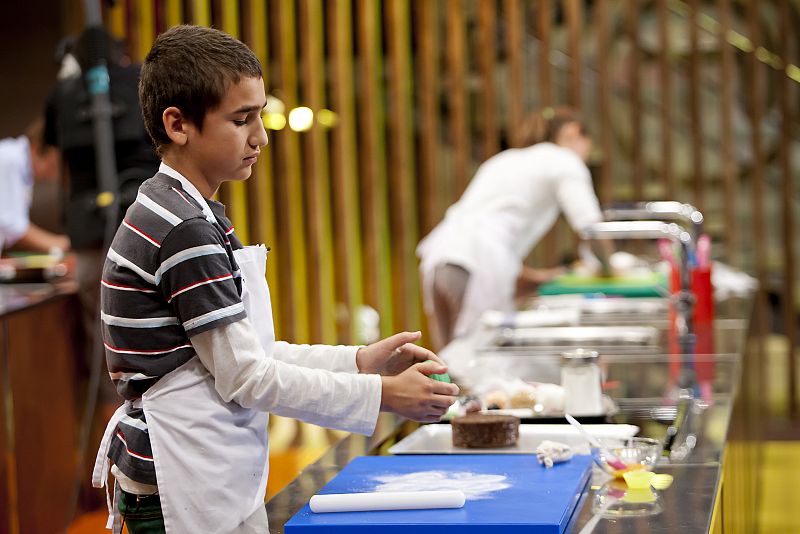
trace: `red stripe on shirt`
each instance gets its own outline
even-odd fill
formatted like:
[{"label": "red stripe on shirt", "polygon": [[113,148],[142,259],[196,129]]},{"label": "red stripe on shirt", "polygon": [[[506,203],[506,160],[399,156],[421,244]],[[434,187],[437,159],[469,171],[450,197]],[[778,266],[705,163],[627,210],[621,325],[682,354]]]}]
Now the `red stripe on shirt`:
[{"label": "red stripe on shirt", "polygon": [[124,220],[123,223],[128,227],[138,233],[149,241],[158,247],[162,244],[158,242],[145,232],[140,229],[132,224],[128,220]]},{"label": "red stripe on shirt", "polygon": [[213,277],[198,281],[181,288],[172,293],[169,298],[170,302],[175,296],[189,289],[205,284],[216,281],[219,281],[232,278],[232,274],[226,274],[217,277]]},{"label": "red stripe on shirt", "polygon": [[140,459],[152,461],[154,457],[144,455],[133,451],[129,449],[127,442],[119,429],[117,432],[117,436],[123,443],[128,454],[132,456]]},{"label": "red stripe on shirt", "polygon": [[189,348],[193,346],[190,344],[185,344],[165,349],[143,350],[138,350],[126,348],[114,347],[109,344],[104,342],[104,346],[108,349],[114,352],[124,352],[136,354],[159,354],[172,352],[179,349],[184,348]]},{"label": "red stripe on shirt", "polygon": [[107,280],[101,280],[102,284],[106,285],[108,287],[118,289],[136,291],[147,293],[155,293],[155,290],[148,289],[125,285],[108,282]]}]

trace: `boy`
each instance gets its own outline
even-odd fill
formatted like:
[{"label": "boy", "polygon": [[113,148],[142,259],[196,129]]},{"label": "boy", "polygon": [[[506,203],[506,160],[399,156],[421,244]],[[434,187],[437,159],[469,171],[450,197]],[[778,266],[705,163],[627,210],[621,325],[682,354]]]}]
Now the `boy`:
[{"label": "boy", "polygon": [[98,487],[105,483],[108,456],[119,487],[119,511],[130,532],[268,532],[263,500],[267,475],[267,412],[365,434],[372,433],[379,410],[389,410],[419,421],[436,421],[455,400],[459,388],[426,377],[446,369],[432,352],[414,345],[420,333],[401,333],[366,347],[297,346],[274,341],[265,276],[266,248],[241,246],[221,204],[208,200],[223,181],[247,179],[267,138],[260,116],[266,100],[259,62],[245,45],[217,29],[180,25],[158,36],[142,68],[140,95],[145,124],[163,161],[158,173],[141,186],[137,200],[128,211],[107,255],[102,283],[103,334],[111,378],[126,401],[109,423],[92,479]]}]

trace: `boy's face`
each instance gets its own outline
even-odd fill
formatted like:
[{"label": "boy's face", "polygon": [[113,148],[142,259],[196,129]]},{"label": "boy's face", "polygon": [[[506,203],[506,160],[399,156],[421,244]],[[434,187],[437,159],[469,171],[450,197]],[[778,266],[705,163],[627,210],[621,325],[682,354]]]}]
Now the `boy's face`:
[{"label": "boy's face", "polygon": [[219,106],[207,112],[203,124],[202,131],[190,123],[186,124],[187,143],[184,147],[185,153],[185,161],[190,163],[193,177],[201,180],[210,186],[212,192],[216,190],[222,182],[244,180],[251,176],[252,166],[256,162],[261,147],[267,145],[268,139],[261,117],[261,112],[266,103],[264,86],[262,78],[244,77],[238,83],[229,85]]}]

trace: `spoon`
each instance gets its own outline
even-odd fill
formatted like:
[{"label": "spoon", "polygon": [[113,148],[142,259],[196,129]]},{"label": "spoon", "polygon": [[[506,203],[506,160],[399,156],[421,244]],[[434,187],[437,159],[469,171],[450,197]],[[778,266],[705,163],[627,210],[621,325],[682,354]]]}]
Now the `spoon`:
[{"label": "spoon", "polygon": [[567,421],[574,427],[587,439],[592,446],[602,449],[611,457],[606,460],[606,463],[614,469],[623,470],[627,468],[626,464],[614,455],[610,448],[603,446],[597,438],[589,433],[574,417],[569,414],[564,414]]}]

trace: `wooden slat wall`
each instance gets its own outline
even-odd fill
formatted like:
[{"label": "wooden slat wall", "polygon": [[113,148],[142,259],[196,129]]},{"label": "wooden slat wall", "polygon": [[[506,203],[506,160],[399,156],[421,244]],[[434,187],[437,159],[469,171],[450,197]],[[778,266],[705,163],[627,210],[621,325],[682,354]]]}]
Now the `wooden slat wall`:
[{"label": "wooden slat wall", "polygon": [[[738,182],[736,161],[734,157],[734,146],[732,122],[732,117],[734,105],[732,84],[722,83],[720,88],[721,144],[722,171],[724,184],[725,198],[724,220],[727,231],[725,238],[726,261],[736,265],[738,245],[737,211],[736,207],[738,200]],[[720,76],[722,80],[729,80],[734,78],[734,53],[733,48],[727,44],[727,35],[731,28],[730,0],[718,0],[718,7],[720,18],[720,30],[718,39],[721,52],[720,65]]]},{"label": "wooden slat wall", "polygon": [[416,0],[413,5],[418,29],[417,38],[417,62],[418,68],[416,78],[418,89],[416,93],[419,111],[419,129],[418,158],[420,190],[419,204],[421,209],[420,220],[420,235],[426,235],[440,219],[442,211],[446,206],[444,196],[440,193],[441,172],[438,162],[441,148],[439,139],[441,127],[438,115],[438,107],[440,99],[440,52],[441,46],[438,41],[441,37],[439,27],[440,0]]},{"label": "wooden slat wall", "polygon": [[[783,317],[785,325],[793,325],[796,320],[796,314],[794,298],[795,292],[795,248],[794,240],[795,218],[793,214],[795,195],[792,152],[791,147],[792,129],[795,125],[795,110],[791,104],[792,94],[796,105],[798,92],[797,87],[793,86],[783,70],[779,70],[772,74],[776,82],[778,95],[777,99],[781,117],[781,137],[779,154],[782,183],[782,220],[784,261],[783,276],[784,280]],[[797,343],[797,333],[794,327],[786,327],[787,342],[786,351],[789,398],[796,401],[789,404],[789,412],[792,417],[796,417],[800,411],[798,396],[796,347]],[[779,2],[778,18],[779,22],[779,54],[783,59],[781,64],[782,69],[790,61],[797,62],[799,58],[797,52],[797,37],[793,39],[796,50],[792,51],[791,15],[788,2]]]},{"label": "wooden slat wall", "polygon": [[[764,223],[764,159],[762,151],[762,141],[761,122],[763,118],[762,101],[762,88],[764,66],[757,60],[755,54],[749,54],[747,58],[748,74],[746,84],[746,89],[749,96],[748,109],[751,128],[751,148],[754,155],[751,174],[752,191],[751,222],[753,244],[750,251],[755,257],[755,273],[760,286],[756,294],[756,319],[755,330],[758,336],[756,350],[757,360],[764,363],[766,357],[764,338],[767,332],[768,312],[767,314],[766,242]],[[754,48],[761,44],[760,19],[758,15],[758,8],[755,3],[751,3],[747,12],[748,21],[747,30]],[[761,373],[762,391],[767,391],[766,373]]]},{"label": "wooden slat wall", "polygon": [[447,64],[446,68],[447,76],[446,98],[448,105],[448,125],[450,141],[451,158],[453,162],[452,174],[455,185],[454,191],[450,192],[448,204],[456,200],[464,190],[470,178],[470,161],[471,146],[467,118],[467,80],[466,75],[468,58],[466,52],[464,11],[462,2],[458,0],[447,0],[446,7],[446,18]]},{"label": "wooden slat wall", "polygon": [[667,0],[657,0],[657,5],[659,44],[658,57],[661,106],[660,121],[661,144],[660,148],[661,164],[661,180],[665,198],[674,198],[674,190],[672,166],[672,82],[670,52],[671,42],[668,29],[669,13],[667,9]]},{"label": "wooden slat wall", "polygon": [[332,131],[332,169],[334,193],[334,203],[336,214],[334,218],[334,257],[336,262],[337,300],[343,304],[346,311],[340,324],[339,337],[341,343],[354,343],[357,339],[356,323],[352,317],[362,304],[364,296],[361,219],[361,203],[359,197],[359,183],[356,132],[352,13],[353,9],[351,0],[336,0],[329,15],[329,37],[331,71],[333,78],[331,90],[332,109],[338,112],[339,126]]},{"label": "wooden slat wall", "polygon": [[393,272],[396,266],[391,263],[388,214],[386,155],[387,151],[385,129],[387,108],[385,104],[383,82],[382,5],[372,0],[358,0],[358,42],[360,67],[358,75],[363,85],[358,105],[360,110],[358,115],[360,132],[359,155],[363,189],[365,265],[365,302],[377,310],[382,318],[381,333],[389,334],[394,324],[393,308],[391,300]]},{"label": "wooden slat wall", "polygon": [[692,163],[694,204],[701,212],[705,210],[704,194],[703,151],[704,147],[702,141],[703,137],[701,103],[702,96],[700,75],[701,65],[699,46],[699,34],[700,30],[698,25],[699,7],[699,0],[689,0],[689,19],[690,57],[689,73],[690,83],[689,101],[690,113],[690,124],[692,144]]},{"label": "wooden slat wall", "polygon": [[525,26],[525,14],[521,0],[505,0],[504,4],[505,10],[506,43],[505,43],[508,60],[508,122],[507,126],[509,143],[512,147],[522,147],[521,131],[522,120],[525,116],[524,89],[523,84],[524,64],[524,45],[523,34]]},{"label": "wooden slat wall", "polygon": [[[598,111],[600,132],[611,132],[611,96],[608,55],[599,53],[597,57],[598,77]],[[614,145],[612,136],[599,133],[595,136],[600,138],[600,142],[602,158],[602,164],[600,168],[599,186],[596,186],[601,203],[608,203],[612,201],[613,195],[614,159],[613,155]],[[597,50],[608,50],[610,42],[608,14],[608,0],[598,0],[595,7],[594,18],[597,29]]]},{"label": "wooden slat wall", "polygon": [[642,158],[642,144],[637,141],[642,138],[642,108],[640,82],[640,47],[639,38],[640,26],[639,1],[626,2],[628,7],[627,18],[627,25],[628,35],[631,43],[630,58],[630,73],[629,88],[631,131],[631,172],[633,195],[633,199],[643,198],[644,182],[643,178],[644,168]]},{"label": "wooden slat wall", "polygon": [[[310,208],[308,212],[309,228],[308,242],[309,256],[309,317],[311,325],[310,339],[331,343],[337,342],[334,286],[331,205],[331,196],[328,141],[326,133],[321,127],[312,127],[307,135],[305,181]],[[323,55],[324,40],[320,38],[323,26],[323,14],[320,0],[305,0],[300,3],[301,22],[300,27],[302,59],[305,95],[304,103],[313,110],[327,109],[325,98],[325,65]]]},{"label": "wooden slat wall", "polygon": [[[329,127],[317,123],[306,133],[285,128],[273,132],[249,183],[226,186],[222,193],[243,239],[272,245],[268,270],[279,336],[298,342],[353,342],[358,337],[357,308],[366,303],[380,312],[382,334],[424,327],[414,246],[441,218],[446,208],[460,196],[480,162],[506,146],[520,146],[521,119],[537,108],[561,105],[579,107],[598,131],[598,192],[602,201],[646,199],[647,194],[693,203],[704,209],[710,230],[726,262],[755,273],[764,286],[759,301],[763,307],[767,290],[785,297],[784,319],[791,322],[795,313],[796,248],[793,138],[797,139],[797,49],[800,6],[795,2],[732,2],[728,0],[657,0],[653,2],[552,0],[239,0],[126,0],[106,9],[106,21],[114,33],[128,37],[133,60],[142,60],[157,31],[181,22],[213,25],[245,39],[265,66],[265,86],[289,111],[298,106],[334,110],[337,122]],[[561,229],[549,235],[533,255],[537,264],[551,263],[572,244]],[[764,117],[781,116],[778,141],[762,132]],[[794,366],[794,337],[790,335],[787,359]],[[792,381],[790,395],[797,399],[797,385]],[[783,228],[782,240],[771,228]],[[702,94],[719,96],[704,102]]]},{"label": "wooden slat wall", "polygon": [[411,9],[409,0],[387,0],[386,5],[387,11],[385,17],[388,35],[389,85],[387,102],[389,111],[389,140],[388,144],[389,166],[389,207],[392,250],[391,254],[394,284],[392,293],[395,313],[395,324],[404,330],[413,330],[421,321],[421,306],[415,249],[418,239],[418,198],[415,174],[414,128],[413,117],[411,47],[410,23]]},{"label": "wooden slat wall", "polygon": [[478,19],[478,33],[477,52],[479,67],[479,74],[482,81],[479,92],[478,105],[480,120],[478,124],[481,141],[481,159],[484,160],[498,153],[499,145],[496,116],[498,108],[496,97],[495,76],[496,68],[495,55],[497,51],[497,44],[495,39],[496,29],[496,14],[494,0],[479,0]]}]

